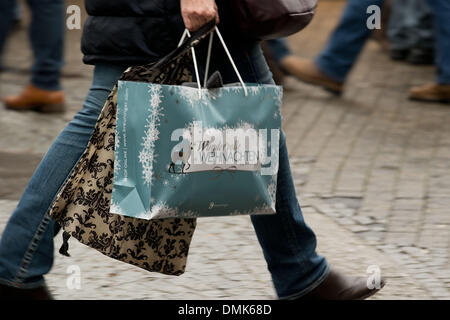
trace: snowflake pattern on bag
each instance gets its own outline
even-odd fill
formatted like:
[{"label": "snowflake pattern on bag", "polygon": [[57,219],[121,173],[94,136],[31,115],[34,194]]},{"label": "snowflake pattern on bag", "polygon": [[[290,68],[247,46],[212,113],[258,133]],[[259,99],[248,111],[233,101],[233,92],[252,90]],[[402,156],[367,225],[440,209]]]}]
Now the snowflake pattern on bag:
[{"label": "snowflake pattern on bag", "polygon": [[[112,194],[114,202],[111,208],[111,212],[145,219],[161,219],[169,217],[181,217],[185,218],[205,216],[205,210],[197,212],[195,207],[187,208],[173,200],[167,201],[167,193],[163,195],[159,194],[160,190],[168,190],[173,193],[182,189],[181,187],[193,172],[218,171],[217,176],[227,170],[224,166],[221,171],[219,164],[192,164],[190,160],[190,152],[185,152],[187,158],[179,155],[168,157],[164,154],[158,155],[156,150],[164,150],[159,147],[162,131],[165,137],[171,134],[166,131],[166,124],[170,119],[170,113],[167,108],[168,102],[189,108],[210,109],[213,104],[208,99],[217,100],[225,95],[245,95],[242,87],[238,85],[206,90],[202,90],[204,96],[199,100],[198,88],[186,86],[166,86],[154,83],[147,86],[129,83],[122,88],[120,102],[122,110],[128,105],[139,105],[142,109],[139,118],[129,122],[127,126],[132,133],[127,135],[121,131],[117,134],[134,138],[128,143],[133,144],[135,137],[141,141],[136,151],[140,165],[132,169],[142,181],[132,180],[137,196],[131,201],[128,192],[126,200],[131,206],[123,201],[127,190],[130,186],[126,184],[126,175],[119,176],[124,182],[120,181],[117,185],[125,192]],[[271,179],[265,186],[266,190],[265,195],[259,197],[254,204],[240,210],[231,209],[227,215],[269,214],[275,213],[276,192],[278,164],[278,152],[273,155],[267,155],[268,147],[272,144],[270,140],[258,146],[262,154],[260,159],[273,161],[274,173],[270,173]],[[256,85],[248,84],[247,88],[249,96],[253,96],[256,102],[265,100],[265,103],[272,103],[278,106],[282,92],[280,87],[273,85]],[[234,123],[227,124],[224,116],[211,127],[206,127],[201,130],[215,129],[225,132],[229,130],[257,130],[259,123],[252,123],[252,119],[239,119]],[[180,123],[185,132],[181,135],[186,141],[190,141],[194,135],[196,119],[194,115],[191,121]],[[234,169],[248,172],[260,170],[260,165],[250,164],[239,164],[239,168]],[[280,120],[280,108],[276,108],[274,119]],[[191,149],[198,149],[198,145],[192,144]],[[197,111],[186,111],[188,115]],[[141,182],[141,189],[135,187]],[[129,118],[123,117],[124,124]],[[166,173],[174,173],[169,178]],[[138,126],[136,121],[142,121]],[[176,166],[174,161],[180,161]],[[263,206],[262,201],[267,201]],[[139,103],[135,99],[141,99]],[[167,145],[164,141],[162,145]]]},{"label": "snowflake pattern on bag", "polygon": [[152,185],[153,164],[157,155],[155,152],[155,143],[159,138],[159,132],[158,127],[160,123],[160,119],[163,115],[161,106],[162,98],[162,91],[160,86],[152,84],[149,84],[149,89],[150,99],[149,103],[150,107],[150,114],[146,120],[147,124],[145,126],[145,135],[142,144],[143,148],[139,154],[139,161],[143,168],[143,176],[144,182],[148,185]]}]

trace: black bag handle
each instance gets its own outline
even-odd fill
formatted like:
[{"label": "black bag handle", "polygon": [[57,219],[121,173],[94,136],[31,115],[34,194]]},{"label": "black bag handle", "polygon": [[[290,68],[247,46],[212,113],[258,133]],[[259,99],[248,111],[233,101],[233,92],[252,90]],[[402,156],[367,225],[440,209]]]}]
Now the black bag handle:
[{"label": "black bag handle", "polygon": [[181,45],[161,59],[152,66],[154,68],[159,68],[163,66],[167,63],[177,58],[182,55],[186,54],[191,48],[195,46],[203,39],[209,34],[213,31],[216,25],[215,21],[214,19],[204,25],[199,29],[191,33],[191,37],[187,38]]}]

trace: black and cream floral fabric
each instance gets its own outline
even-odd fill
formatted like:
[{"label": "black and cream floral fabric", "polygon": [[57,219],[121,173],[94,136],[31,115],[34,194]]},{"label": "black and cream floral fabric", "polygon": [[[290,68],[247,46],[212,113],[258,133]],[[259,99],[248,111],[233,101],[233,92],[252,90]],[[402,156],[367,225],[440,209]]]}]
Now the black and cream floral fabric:
[{"label": "black and cream floral fabric", "polygon": [[[184,274],[189,247],[196,225],[196,219],[171,218],[158,220],[146,220],[109,213],[113,183],[117,85],[112,91],[105,104],[98,119],[93,133],[88,144],[87,148],[60,189],[50,209],[50,214],[63,228],[66,232],[84,244],[95,249],[108,256],[153,272],[158,272],[170,275]],[[171,84],[178,85],[192,80],[189,68],[192,60],[187,52],[156,68],[153,64],[136,67],[131,67],[122,75],[121,80]]]}]

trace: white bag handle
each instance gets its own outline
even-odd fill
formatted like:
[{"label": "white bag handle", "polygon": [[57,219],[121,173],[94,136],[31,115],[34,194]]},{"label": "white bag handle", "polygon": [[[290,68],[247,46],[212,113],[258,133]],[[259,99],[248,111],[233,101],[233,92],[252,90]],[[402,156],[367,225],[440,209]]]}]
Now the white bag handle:
[{"label": "white bag handle", "polygon": [[[207,76],[208,76],[209,68],[211,53],[213,37],[215,32],[216,32],[226,53],[241,84],[244,90],[245,97],[248,95],[247,87],[246,87],[238,70],[224,41],[220,32],[216,25],[212,31],[211,31],[209,40],[207,57],[206,64],[204,80],[204,86],[206,86]],[[202,88],[200,83],[198,67],[194,47],[191,48],[194,66],[197,82],[199,93],[199,99],[202,95]],[[185,41],[186,36],[191,37],[190,32],[186,28],[178,45],[178,48]]]}]

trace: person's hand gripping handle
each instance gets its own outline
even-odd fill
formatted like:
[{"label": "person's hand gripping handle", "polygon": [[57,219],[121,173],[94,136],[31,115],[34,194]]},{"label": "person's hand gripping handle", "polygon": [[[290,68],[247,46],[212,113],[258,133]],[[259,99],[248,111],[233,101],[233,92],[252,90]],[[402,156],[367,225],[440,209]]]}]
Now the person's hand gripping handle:
[{"label": "person's hand gripping handle", "polygon": [[181,10],[182,17],[186,28],[190,31],[194,31],[198,29],[210,21],[215,19],[217,25],[219,23],[219,19],[218,10],[215,0],[180,0]]}]

